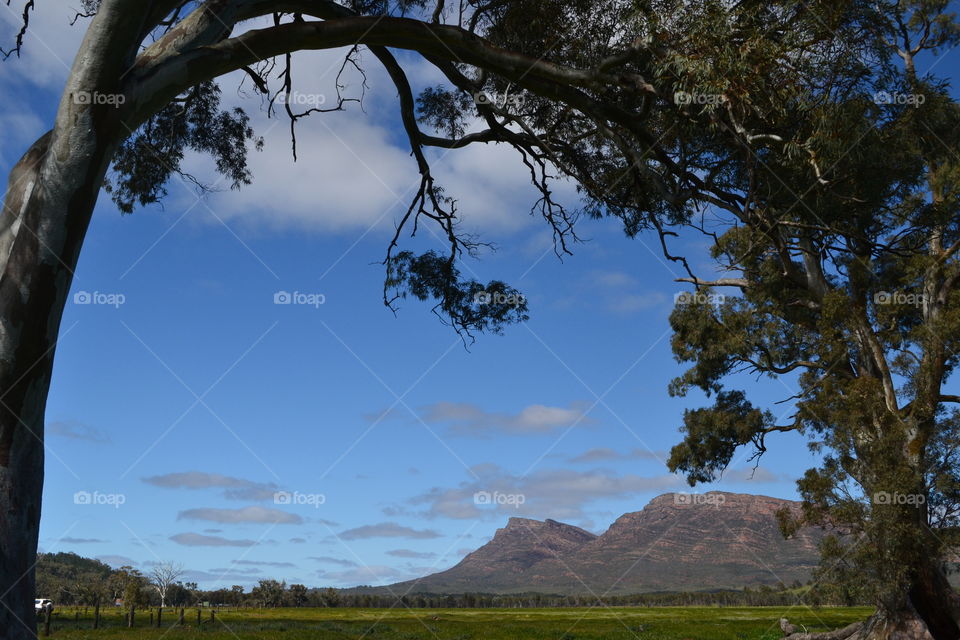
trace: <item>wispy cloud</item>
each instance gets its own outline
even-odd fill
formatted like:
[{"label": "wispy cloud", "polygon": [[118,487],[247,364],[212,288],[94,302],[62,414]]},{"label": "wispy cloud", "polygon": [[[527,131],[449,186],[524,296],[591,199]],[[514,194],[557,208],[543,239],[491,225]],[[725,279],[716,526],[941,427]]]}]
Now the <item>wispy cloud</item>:
[{"label": "wispy cloud", "polygon": [[668,453],[663,451],[651,451],[638,448],[625,452],[619,451],[609,448],[602,447],[600,448],[592,448],[576,456],[569,458],[568,462],[576,464],[581,463],[589,463],[609,461],[640,460],[648,460],[661,461],[666,460]]},{"label": "wispy cloud", "polygon": [[[463,519],[480,518],[501,519],[506,515],[523,515],[528,517],[583,520],[586,516],[585,509],[597,501],[608,499],[629,499],[651,493],[682,489],[686,485],[681,477],[671,474],[644,476],[633,474],[618,474],[610,470],[545,469],[526,475],[514,474],[495,464],[483,464],[471,468],[479,480],[466,481],[455,487],[436,487],[411,499],[410,504],[427,508],[419,514],[429,518],[441,517]],[[486,505],[478,504],[477,495],[490,498]],[[499,502],[494,498],[498,494],[504,498]]]},{"label": "wispy cloud", "polygon": [[386,554],[396,557],[402,558],[425,559],[432,559],[437,557],[437,554],[433,552],[423,552],[406,549],[397,549],[386,551]]},{"label": "wispy cloud", "polygon": [[125,566],[136,566],[138,563],[134,560],[126,556],[113,554],[114,555],[109,554],[105,555],[99,555],[94,558],[114,568]]},{"label": "wispy cloud", "polygon": [[258,506],[250,506],[237,509],[215,508],[198,508],[185,510],[178,513],[177,520],[200,520],[228,524],[254,523],[291,524],[302,524],[303,520],[299,515],[275,509]]},{"label": "wispy cloud", "polygon": [[246,479],[198,471],[189,471],[164,474],[143,478],[142,481],[153,486],[172,489],[202,490],[207,489],[223,489],[223,497],[232,500],[251,500],[255,501],[272,500],[279,487],[273,483],[262,483]]},{"label": "wispy cloud", "polygon": [[792,481],[796,479],[791,476],[783,474],[777,474],[764,467],[759,467],[755,468],[749,467],[750,468],[733,469],[724,471],[718,484],[730,483],[735,484],[762,483],[770,483],[784,481]]},{"label": "wispy cloud", "polygon": [[672,308],[672,298],[664,293],[650,288],[646,283],[625,272],[613,270],[594,270],[573,281],[569,287],[569,295],[556,301],[557,306],[563,308],[580,308],[588,305],[592,308],[603,309],[621,315],[627,315],[658,308],[666,311]]},{"label": "wispy cloud", "polygon": [[110,438],[105,432],[86,424],[74,421],[55,421],[46,424],[46,434],[53,436],[99,443],[105,443],[110,442]]},{"label": "wispy cloud", "polygon": [[219,575],[232,574],[245,577],[253,575],[263,574],[261,569],[250,567],[252,568],[243,569],[235,567],[225,567],[223,568],[213,568],[209,570],[209,574],[215,574]]},{"label": "wispy cloud", "polygon": [[195,533],[187,532],[170,536],[170,540],[178,544],[185,546],[237,547],[251,547],[257,544],[255,541],[246,539],[229,539],[218,536],[212,536]]},{"label": "wispy cloud", "polygon": [[586,406],[555,407],[538,404],[529,405],[516,413],[504,413],[487,411],[476,405],[468,403],[439,402],[420,409],[425,421],[448,425],[452,434],[477,436],[498,434],[521,435],[537,435],[546,434],[575,425],[584,426],[594,424],[594,420],[585,415]]},{"label": "wispy cloud", "polygon": [[324,580],[344,586],[351,586],[367,584],[375,585],[400,581],[417,577],[423,574],[405,572],[394,567],[379,565],[370,565],[368,566],[360,566],[346,570],[332,572],[320,571],[316,574]]},{"label": "wispy cloud", "polygon": [[187,570],[182,577],[185,581],[204,582],[209,582],[215,585],[220,584],[226,581],[239,584],[244,583],[251,584],[255,583],[262,572],[256,569],[244,570],[233,568],[215,568],[208,571],[194,570]]},{"label": "wispy cloud", "polygon": [[359,564],[353,561],[329,556],[309,556],[307,559],[326,564],[333,564],[346,567],[355,567]]},{"label": "wispy cloud", "polygon": [[296,565],[290,562],[276,561],[260,561],[240,559],[233,562],[233,564],[238,565],[254,566],[275,567],[281,568],[286,567],[295,567]]},{"label": "wispy cloud", "polygon": [[59,542],[67,544],[87,544],[104,543],[109,542],[106,540],[95,538],[63,537],[59,539]]},{"label": "wispy cloud", "polygon": [[338,536],[344,540],[354,540],[370,538],[394,538],[425,539],[440,538],[441,534],[431,529],[419,530],[392,522],[385,522],[377,524],[366,525],[344,531]]}]

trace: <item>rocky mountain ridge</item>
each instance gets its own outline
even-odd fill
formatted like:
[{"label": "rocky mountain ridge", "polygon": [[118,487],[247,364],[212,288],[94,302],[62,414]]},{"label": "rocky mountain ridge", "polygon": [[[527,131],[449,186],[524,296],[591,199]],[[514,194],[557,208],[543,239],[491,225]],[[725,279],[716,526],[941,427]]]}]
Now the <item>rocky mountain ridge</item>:
[{"label": "rocky mountain ridge", "polygon": [[612,594],[675,590],[728,589],[808,580],[819,559],[817,545],[825,533],[815,527],[802,529],[788,541],[780,534],[775,515],[780,508],[799,509],[797,502],[764,496],[719,492],[700,494],[667,494],[656,497],[640,511],[623,514],[600,536],[575,526],[548,519],[544,521],[513,517],[490,541],[447,570],[391,586],[395,592],[461,593],[466,592],[508,593],[535,591],[554,593]]}]

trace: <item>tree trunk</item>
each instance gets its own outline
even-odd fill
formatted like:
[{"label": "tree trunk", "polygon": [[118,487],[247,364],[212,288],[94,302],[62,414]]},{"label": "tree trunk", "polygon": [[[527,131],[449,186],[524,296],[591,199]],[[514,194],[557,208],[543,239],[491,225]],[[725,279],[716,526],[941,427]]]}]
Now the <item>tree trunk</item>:
[{"label": "tree trunk", "polygon": [[[103,172],[89,165],[96,154],[62,161],[51,158],[52,134],[47,134],[31,147],[12,172],[0,222],[0,426],[0,548],[0,624],[4,640],[35,637],[36,616],[33,607],[35,592],[34,567],[39,530],[44,469],[44,417],[61,317]],[[78,180],[48,182],[59,170],[81,170]]]},{"label": "tree trunk", "polygon": [[82,244],[116,138],[105,137],[89,118],[78,117],[76,126],[46,134],[34,144],[11,172],[0,222],[0,418],[0,541],[0,629],[4,640],[35,638],[36,617],[33,606],[35,594],[34,568],[39,530],[44,469],[44,417],[60,323]]},{"label": "tree trunk", "polygon": [[916,569],[912,586],[908,594],[909,601],[918,618],[929,632],[929,636],[937,640],[960,640],[960,599],[949,583],[943,570],[934,563],[926,563]]},{"label": "tree trunk", "polygon": [[[29,204],[39,180],[39,168],[48,148],[49,134],[36,143],[16,166],[10,177],[0,232],[0,256],[6,260],[0,279],[0,391],[3,395],[0,405],[0,537],[4,542],[0,547],[0,626],[6,632],[5,639],[35,636],[36,618],[31,602],[36,596],[33,570],[39,529],[43,474],[43,418],[50,377],[50,333],[56,334],[56,327],[49,326],[50,314],[34,315],[26,308],[28,304],[52,306],[50,297],[55,297],[55,278],[49,266],[38,271],[29,267],[41,250],[35,230],[39,212]],[[44,292],[33,296],[24,292],[45,279]]]},{"label": "tree trunk", "polygon": [[[913,584],[909,590],[902,606],[896,610],[890,610],[881,606],[867,621],[850,625],[842,629],[824,633],[793,633],[786,636],[786,640],[960,640],[960,599],[949,584],[943,571],[933,563],[917,568]],[[793,627],[784,621],[780,627]]]},{"label": "tree trunk", "polygon": [[[0,637],[4,640],[36,638],[34,567],[39,530],[44,467],[44,416],[61,318],[87,227],[112,154],[129,132],[123,121],[124,113],[113,104],[90,104],[89,95],[117,93],[123,75],[134,59],[146,14],[141,0],[104,0],[87,30],[62,95],[53,129],[36,142],[11,171],[0,220],[0,542]],[[157,0],[149,0],[148,5],[156,10]]]}]

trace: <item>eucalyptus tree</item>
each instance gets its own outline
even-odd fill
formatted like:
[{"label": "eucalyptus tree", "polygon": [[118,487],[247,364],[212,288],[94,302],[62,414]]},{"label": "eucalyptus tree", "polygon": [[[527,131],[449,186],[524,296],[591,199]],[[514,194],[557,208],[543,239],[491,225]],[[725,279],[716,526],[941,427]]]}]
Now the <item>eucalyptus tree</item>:
[{"label": "eucalyptus tree", "polygon": [[[958,229],[956,144],[960,114],[944,80],[918,71],[918,64],[957,41],[957,27],[946,0],[703,0],[209,0],[83,0],[85,34],[50,128],[11,170],[0,225],[0,612],[5,638],[32,638],[33,559],[37,543],[43,470],[43,418],[60,320],[94,204],[104,190],[123,212],[157,201],[189,150],[211,155],[225,179],[238,188],[251,180],[245,153],[258,142],[245,111],[222,109],[217,77],[242,71],[271,106],[281,96],[293,131],[321,113],[295,111],[287,98],[300,86],[295,64],[300,51],[338,48],[354,63],[359,49],[367,50],[395,84],[399,114],[420,183],[386,250],[385,305],[407,295],[432,302],[435,314],[464,334],[500,329],[527,316],[521,296],[504,282],[479,283],[462,277],[456,263],[482,244],[461,232],[455,199],[434,180],[426,149],[507,144],[519,153],[539,196],[532,209],[552,229],[557,253],[571,251],[579,215],[613,219],[630,235],[652,232],[695,291],[680,299],[673,317],[675,354],[693,365],[670,389],[679,395],[697,387],[716,398],[714,406],[686,413],[684,438],[669,461],[695,483],[715,478],[741,446],[767,447],[767,435],[790,430],[806,434],[824,454],[822,467],[803,477],[804,519],[838,528],[826,552],[872,584],[878,614],[833,637],[957,638],[960,609],[941,568],[955,516],[953,461],[957,420],[946,408],[960,399],[942,390],[955,364]],[[800,388],[788,401],[795,415],[783,424],[722,382],[741,369],[788,378]],[[689,231],[706,234],[721,277],[695,273],[673,241]],[[436,68],[446,81],[415,96],[398,49]],[[443,249],[418,254],[403,248],[404,237],[427,225],[443,239]],[[583,202],[574,211],[553,199],[556,176],[576,182]],[[28,45],[33,0],[22,0],[24,23],[7,56]]]},{"label": "eucalyptus tree", "polygon": [[168,593],[183,575],[185,571],[182,565],[178,563],[168,562],[162,562],[153,566],[149,573],[150,584],[157,592],[160,598],[160,606],[164,608],[167,604],[167,599]]}]

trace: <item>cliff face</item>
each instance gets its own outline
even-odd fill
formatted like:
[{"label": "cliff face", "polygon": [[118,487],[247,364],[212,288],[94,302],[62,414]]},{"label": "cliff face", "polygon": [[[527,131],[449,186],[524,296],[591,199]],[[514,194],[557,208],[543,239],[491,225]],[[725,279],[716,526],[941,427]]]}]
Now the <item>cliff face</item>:
[{"label": "cliff face", "polygon": [[[768,497],[718,492],[704,495],[705,501],[693,505],[682,495],[669,494],[656,498],[641,511],[623,515],[597,540],[581,549],[572,560],[569,568],[600,588],[623,592],[669,589],[736,588],[748,585],[789,583],[796,579],[806,580],[818,561],[817,543],[823,535],[819,529],[806,528],[789,540],[783,539],[774,514],[782,508],[798,509],[798,503]],[[605,565],[621,566],[620,574],[613,576],[601,568]]]},{"label": "cliff face", "polygon": [[539,591],[557,593],[632,593],[652,591],[732,588],[807,579],[818,560],[817,544],[823,534],[819,529],[805,528],[790,540],[783,540],[774,515],[780,508],[798,509],[796,502],[761,496],[713,492],[701,495],[668,494],[657,497],[640,511],[622,515],[600,537],[574,526],[552,521],[513,518],[488,542],[448,570],[398,585],[398,589],[439,593],[472,591],[495,592]]}]

